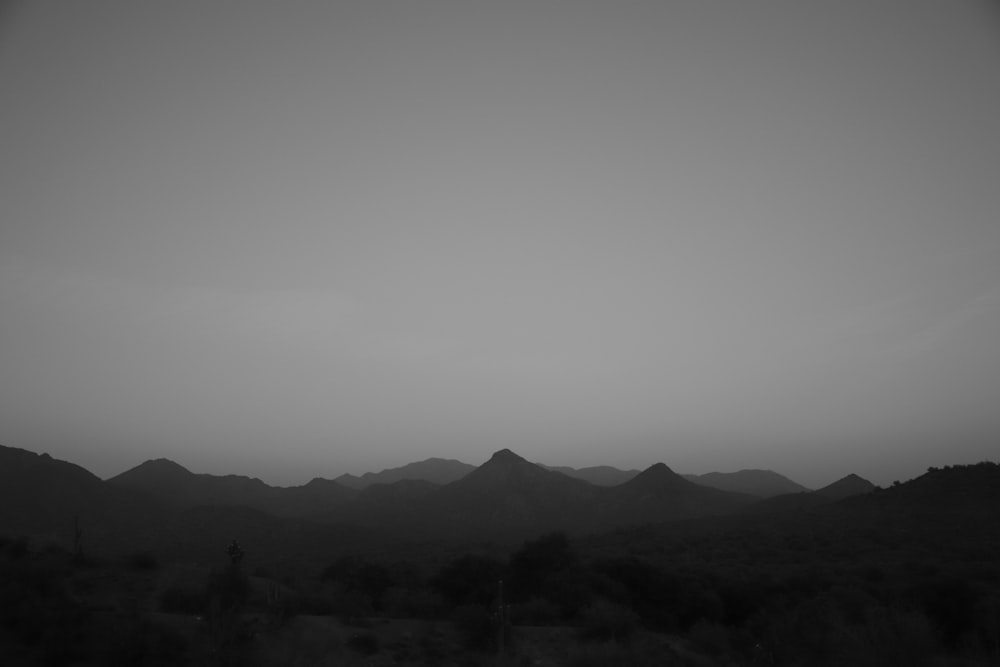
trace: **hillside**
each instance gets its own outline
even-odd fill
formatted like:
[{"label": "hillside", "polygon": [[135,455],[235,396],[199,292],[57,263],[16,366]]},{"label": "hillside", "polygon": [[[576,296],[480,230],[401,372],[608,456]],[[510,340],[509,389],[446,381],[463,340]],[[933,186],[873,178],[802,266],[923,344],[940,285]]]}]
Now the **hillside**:
[{"label": "hillside", "polygon": [[538,464],[549,470],[558,472],[571,477],[585,481],[598,486],[616,486],[626,482],[641,472],[637,470],[623,470],[610,466],[591,466],[577,469],[565,466],[549,466]]},{"label": "hillside", "polygon": [[814,492],[817,495],[825,498],[829,500],[840,500],[848,497],[870,493],[875,489],[875,485],[863,478],[855,474],[850,474]]},{"label": "hillside", "polygon": [[872,483],[854,474],[850,474],[816,491],[809,491],[789,493],[768,497],[745,508],[745,512],[764,515],[769,514],[786,514],[796,512],[800,513],[816,510],[829,504],[855,496],[863,495],[872,493],[876,488]]},{"label": "hillside", "polygon": [[610,525],[621,525],[695,518],[731,512],[753,501],[753,497],[703,486],[687,480],[662,463],[657,463],[622,485],[610,489],[604,506],[600,509],[604,522]]},{"label": "hillside", "polygon": [[317,516],[337,511],[346,505],[356,492],[332,481],[316,478],[305,485],[294,487],[273,487],[256,478],[234,475],[195,474],[178,464],[166,459],[156,459],[142,464],[108,480],[108,484],[142,493],[173,508],[186,509],[207,506],[245,507],[262,511],[276,516],[291,517]]},{"label": "hillside", "polygon": [[728,491],[753,495],[765,498],[792,493],[807,492],[807,488],[778,473],[770,470],[754,469],[746,469],[731,473],[713,472],[700,475],[684,475],[685,479],[701,485]]},{"label": "hillside", "polygon": [[475,469],[475,466],[452,459],[430,458],[409,464],[400,467],[385,469],[377,473],[368,472],[360,476],[345,474],[338,477],[334,480],[340,484],[357,490],[361,490],[375,484],[389,484],[404,480],[414,480],[430,482],[438,485],[442,485],[457,481]]},{"label": "hillside", "polygon": [[494,453],[488,461],[461,479],[443,487],[427,499],[424,505],[426,528],[429,532],[457,536],[465,534],[501,538],[518,537],[551,529],[575,529],[585,524],[588,511],[598,499],[600,492],[598,487],[531,463],[509,450],[505,449]]},{"label": "hillside", "polygon": [[155,531],[155,527],[167,514],[157,503],[129,491],[108,486],[96,476],[78,465],[21,449],[0,446],[0,532],[10,535],[22,535],[68,547],[73,544],[76,525],[81,529],[83,547],[90,551],[123,548],[146,539]]}]

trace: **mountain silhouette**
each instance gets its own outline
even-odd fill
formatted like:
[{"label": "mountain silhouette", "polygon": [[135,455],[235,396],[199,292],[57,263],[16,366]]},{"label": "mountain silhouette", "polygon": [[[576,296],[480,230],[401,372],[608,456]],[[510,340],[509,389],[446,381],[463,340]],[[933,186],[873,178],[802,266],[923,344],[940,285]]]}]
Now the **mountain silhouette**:
[{"label": "mountain silhouette", "polygon": [[766,498],[785,494],[807,492],[807,488],[771,470],[755,469],[744,469],[733,473],[712,472],[700,475],[683,475],[685,479],[706,486],[723,490],[753,495]]},{"label": "mountain silhouette", "polygon": [[162,508],[154,502],[127,490],[110,487],[92,473],[75,464],[21,449],[0,446],[0,532],[42,540],[67,547],[73,543],[76,527],[83,531],[83,543],[90,552],[100,548],[124,548],[145,536],[166,515]]},{"label": "mountain silhouette", "polygon": [[256,478],[234,475],[195,474],[169,459],[156,459],[144,463],[108,480],[110,485],[126,488],[145,494],[171,507],[185,509],[206,506],[244,507],[259,510],[276,516],[293,517],[320,515],[342,507],[357,493],[333,481],[317,478],[300,487],[273,487]]},{"label": "mountain silhouette", "polygon": [[546,469],[564,474],[570,477],[583,480],[598,486],[616,486],[629,480],[639,474],[639,470],[623,470],[610,466],[592,466],[578,469],[564,466],[550,466],[542,465]]},{"label": "mountain silhouette", "polygon": [[818,490],[777,495],[766,498],[746,508],[747,512],[757,514],[785,514],[793,512],[805,512],[815,510],[829,504],[855,496],[868,494],[876,489],[875,485],[855,474],[850,474]]},{"label": "mountain silhouette", "polygon": [[461,479],[445,486],[429,497],[426,506],[431,525],[427,528],[436,533],[481,535],[502,539],[550,530],[579,528],[587,510],[592,507],[600,490],[593,485],[544,468],[528,461],[508,449],[503,449],[494,453],[488,461]]},{"label": "mountain silhouette", "polygon": [[852,496],[870,493],[875,489],[875,485],[855,474],[850,474],[830,484],[815,491],[816,495],[832,500],[840,500]]},{"label": "mountain silhouette", "polygon": [[87,549],[107,552],[141,547],[197,559],[216,552],[220,540],[253,538],[255,551],[289,560],[305,550],[406,539],[490,540],[512,542],[557,529],[573,534],[595,533],[621,527],[713,517],[726,521],[805,522],[835,533],[861,529],[895,535],[904,533],[962,542],[961,530],[984,535],[981,524],[992,522],[1000,497],[1000,466],[989,464],[933,469],[917,479],[881,490],[854,474],[814,492],[789,494],[763,499],[695,484],[659,462],[617,487],[598,486],[533,463],[505,448],[463,477],[445,485],[410,478],[353,491],[332,480],[318,478],[298,487],[272,487],[254,478],[196,474],[167,459],[150,460],[106,482],[74,464],[24,450],[0,446],[0,533],[70,546],[78,519]]},{"label": "mountain silhouette", "polygon": [[672,470],[662,462],[653,465],[622,485],[609,489],[607,502],[601,510],[607,522],[615,524],[641,523],[694,518],[730,512],[753,501],[753,496],[725,491],[693,483]]},{"label": "mountain silhouette", "polygon": [[430,458],[421,461],[415,462],[396,468],[385,469],[378,473],[369,472],[359,476],[345,474],[338,477],[334,480],[344,486],[358,490],[363,489],[374,484],[388,484],[403,480],[420,480],[442,485],[456,481],[475,469],[475,466],[452,459]]}]

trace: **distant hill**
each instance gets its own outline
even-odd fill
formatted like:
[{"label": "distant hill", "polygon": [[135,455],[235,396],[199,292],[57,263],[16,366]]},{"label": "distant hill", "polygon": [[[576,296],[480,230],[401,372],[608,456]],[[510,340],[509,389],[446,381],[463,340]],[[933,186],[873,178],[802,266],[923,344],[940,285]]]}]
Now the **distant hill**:
[{"label": "distant hill", "polygon": [[78,521],[84,549],[91,552],[125,547],[148,536],[165,515],[164,510],[154,502],[126,490],[109,487],[96,476],[78,465],[21,449],[0,446],[0,533],[27,537],[68,547],[73,543],[74,525]]},{"label": "distant hill", "polygon": [[617,486],[599,486],[528,461],[507,449],[495,453],[491,459],[461,480],[445,486],[429,497],[425,509],[429,522],[428,533],[440,531],[487,537],[494,539],[520,538],[548,530],[562,530],[574,533],[594,532],[618,526],[678,519],[687,519],[727,512],[753,501],[753,497],[704,487],[685,480],[663,464],[657,464]]},{"label": "distant hill", "polygon": [[637,470],[622,470],[609,466],[592,466],[578,469],[564,466],[550,466],[538,464],[550,471],[559,472],[570,477],[583,480],[598,486],[615,486],[627,482],[641,472]]},{"label": "distant hill", "polygon": [[609,489],[605,506],[600,510],[606,515],[606,522],[619,525],[695,518],[731,512],[754,501],[754,497],[695,484],[674,472],[662,462],[651,466],[635,477],[620,486]]},{"label": "distant hill", "polygon": [[457,535],[463,534],[503,538],[556,529],[572,529],[582,526],[601,489],[591,484],[544,468],[528,461],[505,448],[493,454],[488,461],[461,479],[443,487],[430,497],[424,506],[429,531]]},{"label": "distant hill", "polygon": [[422,461],[411,463],[401,467],[385,469],[378,473],[369,472],[359,476],[345,474],[338,477],[334,480],[344,486],[358,490],[363,489],[374,484],[389,484],[403,480],[420,480],[442,485],[457,481],[475,469],[475,466],[452,459],[429,458]]},{"label": "distant hill", "polygon": [[766,498],[785,494],[807,492],[809,489],[771,470],[753,469],[744,469],[733,473],[712,472],[700,475],[683,475],[685,479],[695,483],[723,490],[753,495]]},{"label": "distant hill", "polygon": [[[853,521],[862,523],[874,520],[883,520],[893,525],[895,530],[924,531],[928,523],[940,524],[942,532],[961,533],[967,529],[976,529],[985,524],[991,525],[994,538],[1000,537],[1000,522],[996,521],[1000,502],[1000,466],[996,463],[985,462],[971,465],[958,465],[930,469],[923,475],[904,483],[883,489],[876,488],[873,492],[849,497],[837,503],[840,511],[851,516]],[[993,545],[1000,549],[1000,540]]]},{"label": "distant hill", "polygon": [[[139,550],[149,551],[163,558],[178,558],[217,563],[230,539],[239,538],[255,561],[269,560],[291,563],[310,560],[308,552],[316,549],[331,553],[349,546],[353,548],[387,541],[383,533],[375,528],[328,523],[323,525],[282,518],[246,506],[210,505],[187,508],[174,507],[127,485],[104,481],[78,465],[25,450],[0,446],[0,535],[26,538],[38,545],[52,543],[71,550],[76,526],[82,531],[81,541],[85,554],[118,557]],[[175,463],[160,459],[130,476],[133,481],[144,478],[162,483],[191,473]],[[293,487],[295,493],[326,495],[329,480],[316,480],[302,487]]]},{"label": "distant hill", "polygon": [[818,490],[777,495],[766,498],[745,509],[749,512],[759,514],[801,512],[808,511],[851,497],[868,494],[876,489],[875,485],[855,474],[850,474]]},{"label": "distant hill", "polygon": [[870,493],[876,488],[871,482],[855,474],[850,474],[814,492],[817,495],[834,501],[843,499],[852,496]]},{"label": "distant hill", "polygon": [[346,504],[357,493],[333,481],[316,478],[306,485],[295,487],[273,487],[256,478],[234,475],[195,474],[178,464],[166,459],[156,459],[142,464],[108,480],[108,484],[145,494],[171,507],[185,509],[206,506],[244,507],[259,510],[276,516],[297,517],[328,513]]},{"label": "distant hill", "polygon": [[149,461],[105,482],[77,465],[24,450],[0,446],[0,533],[69,545],[77,516],[90,551],[109,551],[147,547],[164,554],[217,555],[229,539],[249,540],[256,554],[290,562],[303,557],[302,550],[325,549],[324,553],[401,539],[422,541],[442,539],[513,542],[551,530],[594,534],[614,528],[717,517],[720,525],[825,525],[833,533],[862,529],[886,534],[943,535],[959,543],[958,529],[982,532],[979,524],[995,520],[995,507],[1000,506],[1000,465],[985,464],[930,470],[926,475],[889,489],[879,489],[853,474],[815,492],[785,494],[764,499],[696,484],[659,462],[617,486],[600,486],[530,462],[505,448],[459,479],[443,485],[414,478],[370,485],[357,492],[331,480],[317,479],[298,487],[272,487],[254,478],[195,474],[168,459]]}]

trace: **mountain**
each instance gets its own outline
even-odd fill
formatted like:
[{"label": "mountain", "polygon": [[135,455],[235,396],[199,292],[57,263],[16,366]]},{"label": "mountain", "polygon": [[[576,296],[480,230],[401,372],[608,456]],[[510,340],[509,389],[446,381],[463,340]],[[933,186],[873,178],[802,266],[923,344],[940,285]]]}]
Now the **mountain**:
[{"label": "mountain", "polygon": [[[995,554],[1000,547],[1000,524],[997,520],[997,509],[1000,505],[1000,464],[985,462],[972,465],[960,465],[929,469],[924,475],[888,488],[878,488],[826,503],[812,511],[803,514],[810,529],[824,530],[829,534],[859,534],[873,536],[876,541],[896,549],[916,547],[922,550],[946,551],[965,558],[970,552]],[[866,486],[848,475],[848,482],[839,487],[862,488]]]},{"label": "mountain", "polygon": [[244,507],[259,510],[276,516],[297,517],[323,514],[343,506],[356,492],[332,481],[317,478],[305,485],[296,487],[273,487],[256,478],[234,475],[195,474],[178,464],[166,459],[156,459],[142,464],[108,480],[109,485],[125,488],[144,494],[174,508],[187,509],[204,506]]},{"label": "mountain", "polygon": [[351,474],[344,474],[334,480],[340,484],[358,490],[363,489],[374,484],[388,484],[404,480],[420,480],[442,485],[457,481],[475,469],[475,466],[452,459],[429,458],[422,461],[411,463],[401,467],[385,469],[378,473],[366,473],[359,477]]},{"label": "mountain", "polygon": [[[195,474],[166,459],[149,461],[110,480],[109,484],[140,491],[178,510],[202,507],[245,507],[279,517],[306,518],[374,527],[414,538],[452,537],[515,540],[546,531],[591,532],[622,525],[699,517],[729,512],[751,501],[753,497],[694,484],[660,463],[615,486],[600,486],[530,462],[506,448],[494,453],[486,463],[466,473],[467,464],[435,458],[357,478],[365,487],[357,492],[336,481],[316,479],[303,487],[277,488],[248,477]],[[607,483],[611,476],[629,474],[609,467],[590,468]],[[425,479],[407,479],[408,475],[459,477],[441,486]],[[379,478],[394,481],[372,483]]]},{"label": "mountain", "polygon": [[862,478],[855,474],[850,474],[814,492],[817,495],[832,501],[840,500],[852,496],[870,493],[876,488],[874,484]]},{"label": "mountain", "polygon": [[782,494],[768,497],[746,508],[747,512],[757,514],[786,514],[796,512],[800,513],[808,512],[850,497],[869,494],[877,488],[870,482],[854,474],[850,474],[818,490]]},{"label": "mountain", "polygon": [[442,487],[423,505],[428,520],[427,531],[452,535],[487,536],[498,539],[512,538],[550,530],[573,530],[586,524],[601,490],[592,484],[549,470],[528,461],[506,448],[494,453],[488,461],[461,479]]},{"label": "mountain", "polygon": [[685,479],[701,485],[723,490],[753,495],[765,498],[786,494],[806,492],[807,488],[771,470],[753,469],[744,469],[739,471],[730,473],[712,472],[700,475],[682,475]]},{"label": "mountain", "polygon": [[1000,505],[1000,464],[988,462],[975,464],[948,466],[941,468],[931,468],[923,475],[904,483],[884,489],[876,488],[871,492],[848,497],[838,504],[846,512],[871,516],[884,515],[893,526],[918,526],[923,522],[939,522],[950,531],[961,532],[963,526],[989,524],[994,528],[993,533],[1000,532],[1000,522],[996,521],[997,509]]},{"label": "mountain", "polygon": [[123,548],[150,534],[164,515],[163,509],[154,502],[126,490],[109,487],[96,476],[78,465],[21,449],[0,446],[0,533],[22,536],[66,546],[72,545],[76,528],[82,530],[82,544],[88,552],[108,548]]},{"label": "mountain", "polygon": [[580,534],[640,523],[692,518],[730,512],[754,500],[752,496],[728,492],[697,485],[682,478],[662,463],[655,465],[616,487],[599,486],[528,461],[505,448],[497,452],[484,464],[459,481],[445,486],[430,496],[424,510],[433,525],[427,528],[428,534],[442,531],[500,539],[519,539],[549,530],[559,530]]},{"label": "mountain", "polygon": [[577,469],[563,466],[548,466],[539,464],[548,470],[558,472],[568,476],[585,481],[598,486],[616,486],[628,481],[639,474],[639,470],[622,470],[609,466],[594,466]]},{"label": "mountain", "polygon": [[653,465],[622,485],[609,489],[606,505],[601,509],[607,523],[619,525],[694,518],[731,512],[754,501],[752,496],[722,490],[696,484],[679,475],[661,462]]}]

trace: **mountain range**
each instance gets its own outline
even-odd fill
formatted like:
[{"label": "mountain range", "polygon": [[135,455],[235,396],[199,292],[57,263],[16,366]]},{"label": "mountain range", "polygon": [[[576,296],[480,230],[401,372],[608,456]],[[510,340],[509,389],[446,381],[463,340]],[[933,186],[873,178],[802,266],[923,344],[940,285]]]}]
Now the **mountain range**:
[{"label": "mountain range", "polygon": [[378,473],[367,472],[360,476],[344,474],[334,479],[339,484],[357,490],[361,490],[374,484],[387,484],[405,480],[421,480],[440,485],[447,484],[458,480],[473,471],[477,467],[452,459],[430,458],[422,461],[411,463],[401,467],[385,469]]},{"label": "mountain range", "polygon": [[[0,447],[0,533],[31,536],[45,540],[66,541],[76,518],[84,525],[91,547],[121,548],[142,544],[196,553],[198,543],[236,532],[269,542],[274,553],[293,553],[299,544],[340,543],[348,534],[352,543],[439,539],[514,541],[553,530],[582,535],[628,526],[738,514],[787,511],[789,504],[800,507],[807,496],[811,507],[871,493],[874,486],[854,475],[817,491],[765,496],[779,488],[802,488],[770,470],[706,476],[729,490],[691,481],[660,462],[640,472],[620,471],[622,482],[612,485],[616,469],[597,467],[577,475],[532,463],[510,450],[500,450],[478,468],[446,459],[431,459],[353,479],[363,482],[356,489],[340,481],[317,478],[302,486],[273,487],[254,477],[197,474],[166,458],[148,461],[106,481],[71,463],[19,449]],[[580,476],[596,476],[603,484],[587,481]],[[433,476],[438,482],[408,476]]]},{"label": "mountain range", "polygon": [[[361,475],[344,474],[334,479],[338,484],[357,490],[361,490],[374,484],[391,483],[406,479],[426,481],[444,485],[458,480],[475,470],[476,466],[452,459],[430,458],[400,467],[385,469],[378,473],[368,472]],[[701,475],[689,474],[681,475],[686,479],[700,485],[765,498],[783,494],[805,492],[807,488],[774,471],[755,469],[745,469],[735,472],[713,472]],[[540,467],[599,486],[611,487],[621,485],[643,472],[635,469],[624,470],[605,465],[576,468],[565,466],[554,466],[536,463]]]},{"label": "mountain range", "polygon": [[807,488],[771,470],[751,469],[746,469],[730,473],[714,472],[698,475],[686,474],[685,478],[695,483],[719,489],[747,494],[767,498],[792,493],[807,492]]},{"label": "mountain range", "polygon": [[232,537],[252,546],[256,559],[289,567],[311,567],[333,554],[362,549],[396,550],[402,544],[463,543],[513,543],[555,529],[574,535],[609,535],[628,528],[713,525],[729,530],[736,526],[800,526],[794,530],[823,531],[835,543],[846,530],[860,530],[898,540],[910,534],[920,539],[962,544],[987,541],[987,548],[1000,547],[997,531],[983,528],[995,523],[995,509],[1000,503],[1000,466],[987,463],[933,470],[908,482],[882,490],[853,474],[818,490],[764,497],[698,485],[659,462],[615,486],[600,486],[530,462],[507,449],[498,451],[486,462],[447,485],[414,478],[368,485],[358,491],[326,478],[293,487],[273,487],[248,476],[196,474],[167,459],[150,460],[105,482],[78,465],[21,449],[0,447],[0,533],[72,547],[76,530],[82,530],[84,547],[91,553],[126,553],[144,548],[165,558],[207,563]]}]

